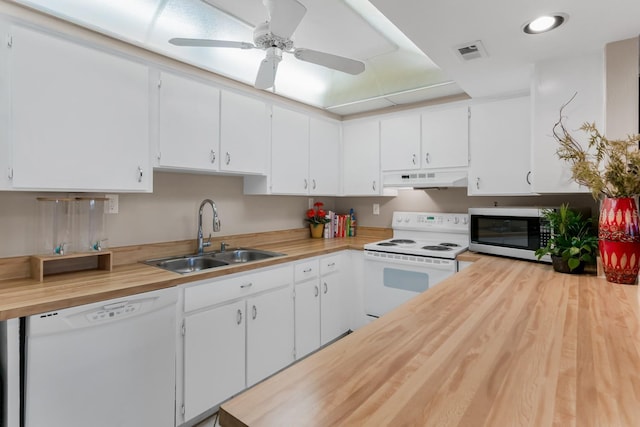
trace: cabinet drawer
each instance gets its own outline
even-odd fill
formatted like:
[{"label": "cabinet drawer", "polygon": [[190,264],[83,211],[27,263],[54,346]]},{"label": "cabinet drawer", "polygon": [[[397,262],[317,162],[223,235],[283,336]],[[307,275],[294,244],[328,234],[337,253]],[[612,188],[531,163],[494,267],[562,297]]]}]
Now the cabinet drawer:
[{"label": "cabinet drawer", "polygon": [[333,272],[338,271],[340,268],[341,255],[334,255],[336,256],[325,257],[320,260],[320,274],[323,275],[329,274]]},{"label": "cabinet drawer", "polygon": [[185,313],[221,303],[285,285],[291,284],[292,274],[292,267],[288,266],[271,269],[261,269],[254,272],[245,274],[240,272],[238,275],[207,281],[203,281],[189,286],[184,289],[184,311]]},{"label": "cabinet drawer", "polygon": [[308,261],[302,262],[295,265],[294,279],[296,283],[319,277],[319,263],[318,259]]}]

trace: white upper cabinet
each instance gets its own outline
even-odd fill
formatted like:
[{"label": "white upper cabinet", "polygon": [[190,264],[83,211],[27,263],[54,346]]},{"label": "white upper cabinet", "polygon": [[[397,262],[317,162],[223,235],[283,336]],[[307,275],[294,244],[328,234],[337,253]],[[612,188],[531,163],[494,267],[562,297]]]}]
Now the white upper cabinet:
[{"label": "white upper cabinet", "polygon": [[66,39],[14,25],[11,31],[10,65],[11,103],[11,138],[13,153],[13,188],[20,189],[90,191],[97,190],[120,191],[151,191],[152,185],[149,150],[149,71],[146,66],[119,56],[72,42]]},{"label": "white upper cabinet", "polygon": [[367,121],[343,122],[343,195],[348,196],[382,195],[380,157],[380,134],[379,121],[375,120]]},{"label": "white upper cabinet", "polygon": [[563,112],[565,119],[565,127],[583,144],[587,143],[586,135],[578,130],[584,122],[595,123],[601,133],[605,134],[604,123],[604,56],[602,50],[577,57],[565,58],[537,63],[535,65],[532,93],[533,104],[532,177],[533,191],[537,193],[585,193],[589,190],[576,184],[571,178],[570,166],[565,162],[557,158],[556,151],[559,145],[553,137],[553,128],[560,116],[560,108],[576,94],[572,102],[567,105]]},{"label": "white upper cabinet", "polygon": [[268,139],[269,135],[267,106],[264,102],[254,98],[222,90],[221,97],[221,111],[220,126],[221,130],[220,143],[220,170],[224,172],[234,172],[250,174],[266,174],[268,162]]},{"label": "white upper cabinet", "polygon": [[162,168],[203,171],[217,171],[220,163],[219,141],[220,127],[220,91],[214,87],[191,78],[185,77],[170,73],[161,72],[158,87],[158,165]]},{"label": "white upper cabinet", "polygon": [[271,169],[271,192],[277,194],[308,194],[310,186],[309,179],[309,117],[301,113],[274,106],[272,113]]},{"label": "white upper cabinet", "polygon": [[309,152],[309,194],[314,195],[321,195],[334,196],[339,194],[339,189],[341,173],[340,146],[340,126],[339,122],[310,117]]},{"label": "white upper cabinet", "polygon": [[421,165],[421,118],[419,114],[413,114],[408,116],[401,116],[382,119],[380,122],[381,154],[382,170],[386,171],[420,169]]},{"label": "white upper cabinet", "polygon": [[422,113],[422,167],[426,169],[437,168],[462,167],[468,166],[469,152],[469,133],[468,129],[469,112],[468,107],[464,105],[451,108],[429,110]]},{"label": "white upper cabinet", "polygon": [[[9,137],[10,119],[10,93],[9,70],[9,56],[10,50],[7,45],[3,45],[0,49],[0,189],[11,189],[11,183],[12,172],[11,163],[11,146]],[[8,32],[8,24],[0,19],[0,33],[4,34]]]},{"label": "white upper cabinet", "polygon": [[470,142],[471,158],[469,168],[469,176],[468,195],[512,195],[531,194],[530,170],[531,150],[531,117],[530,96],[521,97],[477,104],[471,107],[470,128]]}]

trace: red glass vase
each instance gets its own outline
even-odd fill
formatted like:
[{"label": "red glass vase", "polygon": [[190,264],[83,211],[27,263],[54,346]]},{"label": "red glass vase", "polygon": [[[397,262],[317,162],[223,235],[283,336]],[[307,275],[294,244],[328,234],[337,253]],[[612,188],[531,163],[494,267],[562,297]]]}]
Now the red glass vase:
[{"label": "red glass vase", "polygon": [[627,197],[625,198],[606,198],[602,201],[600,214],[598,231],[600,256],[607,281],[615,283],[628,284],[636,284],[640,267],[640,234],[638,224],[638,209],[634,198]]}]

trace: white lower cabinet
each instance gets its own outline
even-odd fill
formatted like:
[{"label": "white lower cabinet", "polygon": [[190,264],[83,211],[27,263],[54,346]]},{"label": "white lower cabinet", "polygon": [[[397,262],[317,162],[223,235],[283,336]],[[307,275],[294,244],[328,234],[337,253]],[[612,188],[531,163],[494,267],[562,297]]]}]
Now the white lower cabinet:
[{"label": "white lower cabinet", "polygon": [[251,298],[247,299],[247,386],[253,385],[290,364],[294,361],[294,326],[292,290],[289,285]]},{"label": "white lower cabinet", "polygon": [[295,267],[295,320],[296,358],[301,358],[316,350],[321,346],[330,342],[349,330],[348,293],[346,292],[347,286],[341,266],[345,258],[345,254],[338,254],[297,263]]},{"label": "white lower cabinet", "polygon": [[182,404],[177,404],[180,410],[176,420],[177,424],[188,421],[212,408],[246,388],[256,383],[293,362],[294,340],[293,294],[292,285],[293,274],[292,264],[279,267],[261,269],[188,285],[184,289],[184,308],[182,334],[182,370],[178,375],[178,391],[182,386]]}]

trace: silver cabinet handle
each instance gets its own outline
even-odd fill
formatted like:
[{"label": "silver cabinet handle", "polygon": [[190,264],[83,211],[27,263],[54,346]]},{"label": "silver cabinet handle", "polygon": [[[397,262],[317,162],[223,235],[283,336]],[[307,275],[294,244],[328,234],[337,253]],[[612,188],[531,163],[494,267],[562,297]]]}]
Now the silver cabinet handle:
[{"label": "silver cabinet handle", "polygon": [[478,176],[476,179],[476,188],[479,189],[480,187],[480,179]]},{"label": "silver cabinet handle", "polygon": [[412,161],[413,165],[416,165],[416,154],[413,154],[412,157]]},{"label": "silver cabinet handle", "polygon": [[315,289],[314,296],[317,297],[319,296],[319,289],[317,285],[313,288]]},{"label": "silver cabinet handle", "polygon": [[373,191],[376,191],[376,183],[375,179],[372,183],[372,187]]},{"label": "silver cabinet handle", "polygon": [[214,150],[211,150],[210,153],[210,161],[213,165],[214,164],[216,159],[216,155]]},{"label": "silver cabinet handle", "polygon": [[425,159],[426,163],[430,163],[430,153],[426,153]]},{"label": "silver cabinet handle", "polygon": [[13,179],[13,168],[9,167],[11,168],[8,168],[8,179],[11,180]]},{"label": "silver cabinet handle", "polygon": [[242,321],[242,312],[239,308],[237,311],[237,324],[240,325]]},{"label": "silver cabinet handle", "polygon": [[253,285],[252,282],[251,282],[244,284],[240,286],[243,290],[245,288],[249,288]]},{"label": "silver cabinet handle", "polygon": [[316,180],[314,179],[312,179],[312,189],[315,190],[316,188]]},{"label": "silver cabinet handle", "polygon": [[304,188],[305,190],[308,189],[308,180],[306,179],[304,179]]},{"label": "silver cabinet handle", "polygon": [[226,152],[226,165],[229,165],[231,160],[231,157],[229,152]]},{"label": "silver cabinet handle", "polygon": [[257,316],[257,309],[255,305],[253,305],[252,308],[252,319],[254,319],[255,320]]},{"label": "silver cabinet handle", "polygon": [[526,175],[526,181],[528,185],[531,185],[531,180],[530,182],[531,173],[533,172],[529,171],[528,172]]},{"label": "silver cabinet handle", "polygon": [[326,282],[322,283],[324,284],[324,294],[327,294],[328,290],[328,286]]},{"label": "silver cabinet handle", "polygon": [[333,267],[335,266],[335,262],[334,262],[327,264],[327,267]]},{"label": "silver cabinet handle", "polygon": [[312,271],[312,268],[306,268],[308,269],[304,269],[303,272],[304,273],[308,273]]},{"label": "silver cabinet handle", "polygon": [[140,183],[142,182],[143,174],[143,170],[141,166],[138,166],[138,182]]}]

